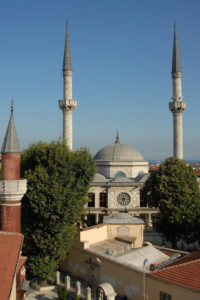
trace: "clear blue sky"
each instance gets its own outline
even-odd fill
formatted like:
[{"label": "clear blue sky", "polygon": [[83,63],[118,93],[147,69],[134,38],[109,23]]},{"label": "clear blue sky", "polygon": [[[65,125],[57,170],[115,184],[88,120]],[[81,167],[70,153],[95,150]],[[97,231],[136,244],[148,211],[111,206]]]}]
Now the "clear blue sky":
[{"label": "clear blue sky", "polygon": [[172,155],[172,115],[168,108],[168,103],[172,95],[171,67],[173,36],[173,23],[176,18],[178,37],[182,67],[183,98],[187,103],[187,108],[183,115],[184,135],[184,159],[200,159],[200,99],[199,95],[200,77],[200,0],[172,0],[163,1],[157,0],[19,0],[0,0],[0,97],[1,101],[0,120],[0,143],[2,144],[9,118],[10,100],[14,95],[15,103],[15,121],[22,149],[31,143],[39,140],[48,141],[59,138],[62,134],[62,113],[58,107],[58,100],[62,98],[62,62],[64,49],[65,27],[66,18],[70,19],[69,24],[73,72],[73,96],[78,102],[73,121],[74,148],[77,149],[82,146],[88,146],[94,154],[104,146],[114,142],[117,128],[119,130],[121,142],[132,146],[141,152],[145,159],[162,159]]}]

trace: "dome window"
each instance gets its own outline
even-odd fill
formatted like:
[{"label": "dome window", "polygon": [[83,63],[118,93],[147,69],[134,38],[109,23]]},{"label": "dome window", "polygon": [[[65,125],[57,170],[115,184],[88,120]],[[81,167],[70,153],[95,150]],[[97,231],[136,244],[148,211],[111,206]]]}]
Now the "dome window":
[{"label": "dome window", "polygon": [[121,171],[117,171],[114,175],[115,179],[116,178],[126,177],[126,174],[125,173]]}]

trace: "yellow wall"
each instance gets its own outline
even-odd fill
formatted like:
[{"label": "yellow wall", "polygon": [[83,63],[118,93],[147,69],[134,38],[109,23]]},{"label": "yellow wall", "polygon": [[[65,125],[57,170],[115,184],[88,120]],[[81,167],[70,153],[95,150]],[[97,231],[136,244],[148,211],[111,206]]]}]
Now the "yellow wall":
[{"label": "yellow wall", "polygon": [[80,241],[82,242],[87,241],[88,246],[92,245],[91,244],[99,242],[103,240],[108,239],[108,236],[107,225],[99,225],[101,226],[96,226],[92,228],[81,231],[80,232]]},{"label": "yellow wall", "polygon": [[144,279],[145,281],[146,300],[160,300],[160,293],[161,291],[171,295],[173,300],[195,300],[200,299],[200,294],[188,289],[152,278],[146,274],[144,278],[144,273],[141,271],[119,263],[112,260],[112,257],[108,258],[103,255],[97,255],[86,250],[82,250],[73,246],[67,258],[62,264],[62,268],[70,273],[74,276],[80,278],[89,283],[93,282],[97,285],[101,283],[107,282],[111,284],[118,295],[122,296],[126,295],[128,299],[139,300],[144,300]]},{"label": "yellow wall", "polygon": [[118,228],[124,226],[129,228],[129,236],[132,237],[136,237],[135,245],[136,249],[138,247],[142,247],[143,241],[143,235],[144,225],[140,224],[136,225],[130,225],[124,224],[126,225],[120,224],[108,224],[108,233],[109,239],[115,239],[115,238],[118,234]]},{"label": "yellow wall", "polygon": [[95,243],[100,242],[107,239],[115,239],[115,238],[118,234],[117,230],[121,227],[128,227],[129,229],[129,236],[131,237],[135,237],[137,238],[135,242],[135,247],[141,247],[143,242],[143,232],[144,226],[143,224],[133,225],[113,224],[103,224],[105,225],[95,226],[95,227],[80,231],[80,240],[81,242],[85,242],[85,247],[83,248],[88,248],[91,244]]},{"label": "yellow wall", "polygon": [[146,280],[146,292],[147,290],[146,300],[160,300],[160,292],[163,292],[172,296],[172,300],[199,300],[200,298],[200,293],[198,293],[192,290],[170,283],[165,282],[157,279],[152,278],[147,275]]},{"label": "yellow wall", "polygon": [[[78,248],[72,247],[70,252],[66,260],[62,264],[62,268],[70,273],[74,276],[78,277],[88,282],[94,282],[97,284],[105,282],[109,282],[113,287],[118,294],[122,296],[126,294],[129,299],[142,299],[142,275],[141,271],[133,270],[127,266],[123,266],[105,257],[101,256],[97,257],[95,254],[90,253],[86,250],[79,250]],[[91,264],[89,262],[91,258]]]}]

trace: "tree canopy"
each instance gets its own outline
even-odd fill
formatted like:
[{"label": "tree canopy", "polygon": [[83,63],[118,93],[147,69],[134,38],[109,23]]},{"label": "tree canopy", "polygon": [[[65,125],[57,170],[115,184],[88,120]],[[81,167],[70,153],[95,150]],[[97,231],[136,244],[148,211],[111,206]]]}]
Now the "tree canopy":
[{"label": "tree canopy", "polygon": [[198,230],[199,232],[200,218],[200,198],[199,187],[196,174],[192,167],[182,160],[173,158],[167,158],[163,164],[161,164],[156,172],[151,174],[144,186],[141,192],[141,197],[147,202],[150,207],[158,207],[160,210],[160,214],[156,215],[153,220],[154,226],[158,231],[163,233],[164,237],[171,242],[174,247],[176,243],[181,238],[187,242],[191,242],[199,239]]},{"label": "tree canopy", "polygon": [[87,193],[89,188],[89,184],[93,177],[95,172],[95,165],[90,153],[87,149],[71,152],[62,142],[56,142],[46,143],[40,142],[30,146],[30,147],[22,152],[21,157],[21,176],[26,178],[28,182],[28,187],[27,192],[22,200],[22,228],[25,238],[24,242],[26,253],[29,257],[29,267],[31,274],[40,281],[48,279],[51,275],[59,261],[64,258],[75,237],[76,231],[76,227],[75,222],[80,219],[84,211],[84,205],[88,202]]}]

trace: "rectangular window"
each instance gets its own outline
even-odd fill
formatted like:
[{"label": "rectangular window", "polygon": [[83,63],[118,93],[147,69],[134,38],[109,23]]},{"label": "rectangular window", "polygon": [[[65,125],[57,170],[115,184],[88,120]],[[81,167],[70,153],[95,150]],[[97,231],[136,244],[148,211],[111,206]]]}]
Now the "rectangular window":
[{"label": "rectangular window", "polygon": [[105,193],[100,193],[100,207],[106,207],[107,205],[107,194]]},{"label": "rectangular window", "polygon": [[89,200],[88,205],[88,207],[95,207],[95,194],[93,193],[89,193],[88,196]]},{"label": "rectangular window", "polygon": [[172,300],[172,299],[171,295],[168,294],[163,292],[160,292],[160,300]]}]

